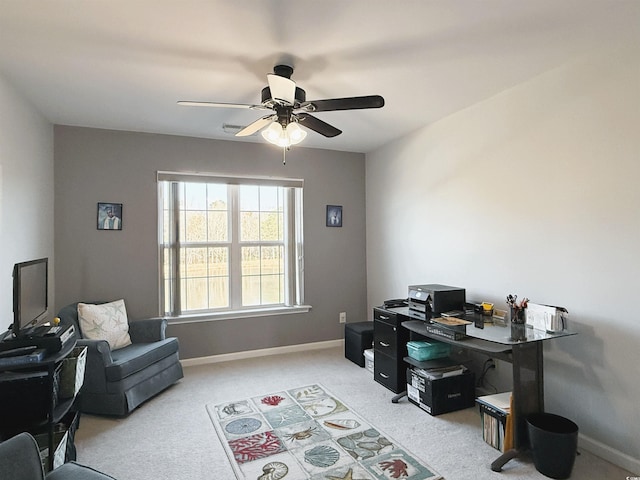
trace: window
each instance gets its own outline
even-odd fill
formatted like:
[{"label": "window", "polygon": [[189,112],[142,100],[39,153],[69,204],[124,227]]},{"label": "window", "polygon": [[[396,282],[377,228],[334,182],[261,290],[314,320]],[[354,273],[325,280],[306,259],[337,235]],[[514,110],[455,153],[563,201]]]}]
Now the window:
[{"label": "window", "polygon": [[159,193],[160,283],[161,314],[176,317],[184,317],[204,315],[289,309],[303,304],[302,253],[302,180],[213,176],[158,172]]}]

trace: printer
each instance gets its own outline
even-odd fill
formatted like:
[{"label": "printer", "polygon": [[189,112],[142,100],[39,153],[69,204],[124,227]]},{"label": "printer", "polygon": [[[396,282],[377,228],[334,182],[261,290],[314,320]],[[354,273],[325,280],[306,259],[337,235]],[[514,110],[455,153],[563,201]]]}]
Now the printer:
[{"label": "printer", "polygon": [[[408,306],[412,317],[422,317],[425,321],[439,316],[443,313],[454,310],[464,310],[465,300],[465,289],[461,288],[437,284],[426,284],[424,285],[413,285],[408,287]],[[418,315],[412,315],[415,311]]]}]

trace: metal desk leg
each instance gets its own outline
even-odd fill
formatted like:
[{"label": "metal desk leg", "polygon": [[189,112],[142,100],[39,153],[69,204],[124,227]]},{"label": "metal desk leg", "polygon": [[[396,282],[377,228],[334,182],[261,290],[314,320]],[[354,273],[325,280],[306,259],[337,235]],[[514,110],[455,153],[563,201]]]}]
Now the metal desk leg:
[{"label": "metal desk leg", "polygon": [[398,403],[403,397],[407,396],[407,392],[405,391],[403,391],[392,397],[392,403]]},{"label": "metal desk leg", "polygon": [[504,453],[491,464],[492,471],[499,472],[505,464],[529,448],[526,420],[527,415],[544,411],[543,353],[542,342],[529,342],[515,345],[512,351],[513,357],[513,393],[514,407],[512,412],[513,422],[514,448]]},{"label": "metal desk leg", "polygon": [[511,449],[504,453],[497,459],[491,463],[491,470],[495,472],[500,472],[503,466],[512,459],[518,456],[520,452],[516,449]]}]

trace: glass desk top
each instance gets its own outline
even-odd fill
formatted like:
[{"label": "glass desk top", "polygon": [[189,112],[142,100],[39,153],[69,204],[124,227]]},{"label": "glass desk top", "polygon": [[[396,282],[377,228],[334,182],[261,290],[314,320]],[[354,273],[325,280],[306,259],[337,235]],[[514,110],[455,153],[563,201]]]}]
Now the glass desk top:
[{"label": "glass desk top", "polygon": [[[464,327],[464,332],[469,338],[456,341],[444,338],[442,340],[454,343],[459,343],[463,345],[473,339],[481,340],[505,346],[511,346],[531,342],[541,341],[574,335],[577,333],[566,330],[555,332],[550,332],[534,329],[523,324],[515,325],[512,333],[512,325],[510,321],[506,321],[504,324],[494,323],[485,323],[483,328],[476,327],[474,323],[475,316],[466,315],[464,319],[473,322]],[[424,334],[433,338],[441,338],[433,334],[429,334],[424,327],[425,323],[424,319],[424,315],[419,312],[412,311],[407,307],[397,307],[386,309],[415,320],[404,322],[402,325],[410,330],[420,334]],[[497,351],[504,350],[498,347]]]}]

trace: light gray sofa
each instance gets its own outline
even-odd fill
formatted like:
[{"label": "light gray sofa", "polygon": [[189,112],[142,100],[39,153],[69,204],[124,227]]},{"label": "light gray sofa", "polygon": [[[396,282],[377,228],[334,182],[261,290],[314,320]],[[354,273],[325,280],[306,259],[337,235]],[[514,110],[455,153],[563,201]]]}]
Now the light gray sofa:
[{"label": "light gray sofa", "polygon": [[[179,347],[177,338],[166,338],[165,332],[167,325],[166,319],[158,318],[129,321],[129,332],[132,344],[120,349],[112,351],[107,341],[83,339],[78,320],[77,302],[63,307],[58,314],[62,325],[73,324],[76,330],[77,346],[87,346],[87,358],[84,383],[79,395],[79,408],[81,412],[93,414],[123,416],[128,414],[142,403],[170,386],[183,377],[183,371],[179,359]],[[105,302],[83,302],[98,304]]]},{"label": "light gray sofa", "polygon": [[33,436],[28,433],[24,432],[0,443],[0,479],[5,480],[114,480],[112,477],[97,471],[89,467],[73,462],[66,463],[45,475],[41,461],[38,446]]}]

